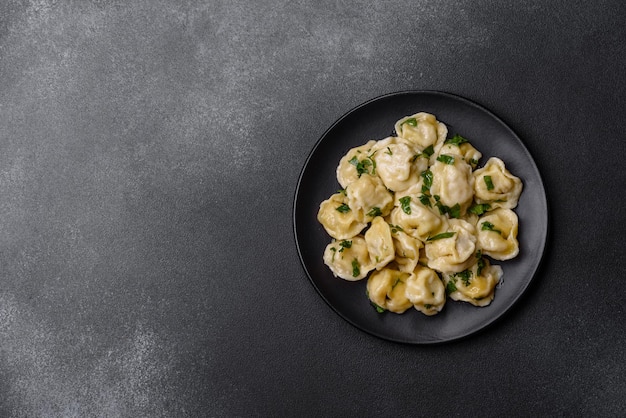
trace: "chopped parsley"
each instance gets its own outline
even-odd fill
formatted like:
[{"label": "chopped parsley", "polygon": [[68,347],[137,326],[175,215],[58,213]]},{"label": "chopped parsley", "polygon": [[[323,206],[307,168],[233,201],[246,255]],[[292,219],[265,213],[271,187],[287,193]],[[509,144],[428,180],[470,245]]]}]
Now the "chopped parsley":
[{"label": "chopped parsley", "polygon": [[355,257],[352,261],[352,269],[353,267],[352,276],[354,277],[358,277],[360,274],[360,267],[357,259]]},{"label": "chopped parsley", "polygon": [[501,234],[502,232],[501,230],[495,229],[495,227],[492,223],[488,221],[484,221],[481,225],[481,230],[496,232]]},{"label": "chopped parsley", "polygon": [[448,165],[454,165],[455,158],[452,156],[444,154],[437,156],[437,161],[441,162]]},{"label": "chopped parsley", "polygon": [[451,280],[447,282],[446,287],[446,292],[448,295],[458,290],[457,288],[454,280]]},{"label": "chopped parsley", "polygon": [[401,226],[397,225],[390,224],[390,228],[392,233],[396,233],[400,231],[403,232],[404,232],[403,228]]},{"label": "chopped parsley", "polygon": [[426,241],[433,241],[448,238],[454,236],[455,232],[445,232],[436,235],[432,237],[428,237]]},{"label": "chopped parsley", "polygon": [[478,258],[477,265],[477,276],[480,276],[485,266],[486,268],[486,263],[483,257],[482,256],[482,251],[480,250],[478,250],[476,256],[477,260]]},{"label": "chopped parsley", "polygon": [[367,216],[372,217],[381,216],[382,214],[382,212],[380,208],[378,207],[372,207],[372,208],[367,214]]},{"label": "chopped parsley", "polygon": [[439,196],[435,196],[436,201],[436,205],[439,210],[440,214],[443,215],[447,214],[452,218],[456,218],[456,219],[460,218],[461,214],[461,208],[459,203],[458,203],[451,207],[444,205],[440,202]]},{"label": "chopped parsley", "polygon": [[472,273],[472,271],[468,269],[458,273],[453,274],[455,275],[453,276],[460,278],[463,283],[466,287],[470,285],[471,281]]},{"label": "chopped parsley", "polygon": [[456,133],[453,137],[445,140],[444,144],[451,144],[459,146],[460,145],[464,143],[468,143],[469,141],[465,138],[457,134]]},{"label": "chopped parsley", "polygon": [[434,148],[432,144],[431,144],[422,151],[423,154],[429,157],[434,153]]},{"label": "chopped parsley", "polygon": [[355,156],[348,161],[351,164],[356,168],[359,177],[364,174],[372,174],[372,175],[376,174],[376,163],[372,158],[373,154],[360,161],[359,161],[357,157]]},{"label": "chopped parsley", "polygon": [[489,191],[494,189],[494,184],[493,184],[491,176],[484,176],[483,178],[486,186]]},{"label": "chopped parsley", "polygon": [[432,185],[433,179],[433,172],[427,169],[421,173],[421,178],[422,176],[424,183],[423,181],[422,192],[424,193],[427,191],[429,191]]},{"label": "chopped parsley", "polygon": [[410,118],[406,120],[400,125],[402,125],[407,124],[411,126],[416,127],[418,123],[416,119],[417,118]]},{"label": "chopped parsley", "polygon": [[341,241],[339,245],[340,245],[341,249],[338,251],[343,253],[344,249],[349,248],[347,249],[351,248],[352,244],[352,241],[344,240],[342,241]]},{"label": "chopped parsley", "polygon": [[387,150],[386,152],[385,150],[385,153],[391,156],[392,154],[393,156],[393,153],[388,145]]},{"label": "chopped parsley", "polygon": [[336,210],[341,213],[346,213],[351,211],[350,207],[346,204],[344,203],[337,207]]},{"label": "chopped parsley", "polygon": [[419,199],[423,206],[432,207],[429,195],[423,194],[419,197]]},{"label": "chopped parsley", "polygon": [[471,213],[479,216],[490,210],[491,208],[489,204],[477,204],[472,206],[467,210]]},{"label": "chopped parsley", "polygon": [[405,196],[401,198],[400,197],[399,201],[401,205],[402,211],[408,215],[412,214],[411,213],[411,205],[410,207],[411,197],[409,196]]}]

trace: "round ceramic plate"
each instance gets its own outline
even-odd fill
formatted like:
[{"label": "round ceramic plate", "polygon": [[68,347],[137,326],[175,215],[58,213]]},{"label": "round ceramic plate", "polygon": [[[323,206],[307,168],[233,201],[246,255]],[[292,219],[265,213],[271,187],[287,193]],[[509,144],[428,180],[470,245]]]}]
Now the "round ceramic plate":
[{"label": "round ceramic plate", "polygon": [[[512,307],[526,289],[536,273],[545,248],[548,225],[547,201],[541,177],[534,161],[522,142],[512,130],[492,113],[475,103],[451,94],[429,91],[410,91],[390,94],[370,100],[347,113],[331,126],[318,141],[305,162],[296,190],[293,217],[296,243],[303,266],[312,283],[322,297],[341,317],[362,330],[382,338],[398,342],[417,344],[439,343],[458,339],[477,332],[492,323]],[[479,167],[492,155],[501,158],[511,172],[523,180],[524,188],[515,211],[519,218],[519,256],[512,260],[494,263],[502,266],[504,273],[502,281],[496,290],[495,299],[489,306],[480,308],[467,303],[448,300],[442,312],[429,318],[413,308],[400,315],[389,312],[377,313],[366,296],[366,279],[356,282],[350,282],[334,277],[323,261],[323,251],[331,239],[316,219],[320,203],[341,188],[336,179],[336,168],[341,158],[352,148],[373,139],[379,140],[392,135],[395,122],[401,118],[419,112],[431,113],[448,126],[448,137],[458,134],[468,139],[483,154]]]}]

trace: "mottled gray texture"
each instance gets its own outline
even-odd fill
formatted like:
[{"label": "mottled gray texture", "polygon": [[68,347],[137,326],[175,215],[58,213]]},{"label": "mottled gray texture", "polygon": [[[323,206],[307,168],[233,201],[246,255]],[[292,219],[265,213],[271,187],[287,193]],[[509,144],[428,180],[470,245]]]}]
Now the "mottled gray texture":
[{"label": "mottled gray texture", "polygon": [[[114,1],[10,0],[0,7],[0,415],[13,417],[84,416],[130,417],[191,416],[361,415],[502,416],[510,414],[619,416],[626,414],[626,342],[623,288],[625,213],[612,197],[626,186],[624,127],[626,9],[621,2],[361,1]],[[345,111],[379,94],[408,89],[438,89],[466,96],[494,110],[523,138],[543,174],[551,207],[551,239],[545,262],[534,285],[513,313],[477,337],[441,347],[409,347],[380,341],[358,331],[336,316],[315,293],[299,264],[291,224],[292,199],[303,161],[323,131]]]}]

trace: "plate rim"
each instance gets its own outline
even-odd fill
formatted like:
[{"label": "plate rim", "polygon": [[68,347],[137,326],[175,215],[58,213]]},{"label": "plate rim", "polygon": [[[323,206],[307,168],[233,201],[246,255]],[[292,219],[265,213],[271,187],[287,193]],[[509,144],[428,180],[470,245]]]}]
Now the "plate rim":
[{"label": "plate rim", "polygon": [[[292,219],[293,235],[300,263],[310,283],[325,303],[341,318],[359,330],[380,339],[396,343],[411,345],[438,345],[458,341],[480,333],[502,319],[506,315],[515,307],[520,299],[527,293],[528,289],[534,281],[544,261],[549,237],[549,232],[551,223],[550,218],[549,203],[547,197],[545,183],[535,160],[523,141],[512,128],[493,112],[477,102],[457,94],[439,90],[421,89],[407,89],[381,94],[354,106],[339,117],[321,134],[308,153],[301,168],[292,200]],[[403,95],[429,95],[443,97],[449,100],[461,102],[486,114],[507,130],[510,135],[515,138],[532,164],[532,168],[538,175],[541,197],[544,204],[545,228],[535,266],[529,274],[530,277],[510,300],[506,307],[500,312],[490,318],[477,328],[472,328],[449,338],[442,338],[424,341],[417,341],[406,338],[394,338],[363,327],[341,312],[329,301],[313,278],[307,267],[299,240],[297,221],[297,205],[303,178],[311,160],[322,143],[329,133],[346,118],[360,109],[380,100]]]}]

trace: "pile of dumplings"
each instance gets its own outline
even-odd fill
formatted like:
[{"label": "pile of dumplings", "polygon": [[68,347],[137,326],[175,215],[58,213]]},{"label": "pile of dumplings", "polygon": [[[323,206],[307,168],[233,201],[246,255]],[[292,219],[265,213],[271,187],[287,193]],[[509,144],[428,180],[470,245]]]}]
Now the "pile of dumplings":
[{"label": "pile of dumplings", "polygon": [[349,150],[340,161],[336,173],[341,189],[320,204],[317,218],[332,239],[325,249],[323,259],[335,277],[350,281],[367,280],[367,296],[376,310],[403,313],[412,307],[429,316],[441,312],[448,298],[481,307],[489,305],[503,274],[502,267],[491,262],[513,259],[519,254],[518,231],[518,217],[514,211],[523,188],[522,181],[510,173],[501,159],[492,156],[481,168],[479,164],[482,154],[460,135],[448,136],[448,128],[432,114],[421,112],[396,121],[394,135],[381,140],[373,140]]}]

